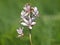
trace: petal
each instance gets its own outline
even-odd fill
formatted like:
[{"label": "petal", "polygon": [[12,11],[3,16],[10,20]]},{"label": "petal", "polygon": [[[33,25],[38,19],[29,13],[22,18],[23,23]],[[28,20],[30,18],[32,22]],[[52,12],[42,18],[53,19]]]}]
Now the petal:
[{"label": "petal", "polygon": [[32,20],[30,17],[29,22],[31,25]]},{"label": "petal", "polygon": [[19,30],[17,30],[17,33],[20,34]]},{"label": "petal", "polygon": [[19,35],[19,30],[17,28],[17,32]]},{"label": "petal", "polygon": [[17,29],[18,34],[22,34],[23,32],[24,31],[20,29],[20,30]]},{"label": "petal", "polygon": [[38,15],[39,11],[38,12],[37,10],[36,15]]},{"label": "petal", "polygon": [[27,13],[24,15],[27,16],[29,14]]},{"label": "petal", "polygon": [[31,12],[34,14],[35,16],[35,12]]},{"label": "petal", "polygon": [[21,13],[21,18],[24,18],[25,14],[27,13],[23,11]]},{"label": "petal", "polygon": [[30,5],[27,5],[27,9],[30,9]]},{"label": "petal", "polygon": [[32,26],[29,26],[29,29],[32,29]]},{"label": "petal", "polygon": [[24,15],[25,13],[22,9],[21,15]]},{"label": "petal", "polygon": [[24,36],[23,32],[22,34],[18,35],[18,37],[20,37]]},{"label": "petal", "polygon": [[30,5],[26,4],[28,5],[25,5],[25,7],[23,9],[28,12],[29,10],[30,12]]},{"label": "petal", "polygon": [[21,25],[26,26],[28,26],[26,23],[22,22]]},{"label": "petal", "polygon": [[36,23],[37,22],[32,22],[31,26],[32,25],[35,25]]},{"label": "petal", "polygon": [[28,20],[27,20],[24,18],[22,18],[25,23],[28,24]]},{"label": "petal", "polygon": [[27,10],[26,6],[22,8],[25,10],[26,11]]},{"label": "petal", "polygon": [[30,16],[29,14],[29,23],[33,22],[32,21],[31,17]]},{"label": "petal", "polygon": [[34,12],[37,12],[37,7],[34,7]]},{"label": "petal", "polygon": [[18,35],[18,37],[21,37],[23,35]]}]

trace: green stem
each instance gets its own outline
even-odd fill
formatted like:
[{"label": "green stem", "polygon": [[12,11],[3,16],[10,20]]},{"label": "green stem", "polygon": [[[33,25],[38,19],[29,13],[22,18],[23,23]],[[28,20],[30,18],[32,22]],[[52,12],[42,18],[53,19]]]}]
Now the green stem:
[{"label": "green stem", "polygon": [[32,45],[31,33],[31,30],[29,30],[29,35],[30,45]]}]

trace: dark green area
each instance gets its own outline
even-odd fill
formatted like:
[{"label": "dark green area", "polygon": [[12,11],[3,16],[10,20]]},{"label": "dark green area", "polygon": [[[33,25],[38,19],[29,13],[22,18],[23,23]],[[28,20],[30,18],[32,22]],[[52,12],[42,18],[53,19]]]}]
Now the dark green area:
[{"label": "dark green area", "polygon": [[19,22],[20,18],[20,13],[23,8],[24,5],[28,2],[33,6],[37,6],[40,13],[40,17],[38,17],[36,21],[37,23],[34,27],[33,25],[32,34],[32,39],[33,45],[60,45],[60,0],[0,0],[0,45],[30,45],[29,39],[28,36],[28,30],[26,27],[24,31],[25,35],[23,38],[17,38],[17,34],[18,35],[16,31],[16,29],[20,26]]}]

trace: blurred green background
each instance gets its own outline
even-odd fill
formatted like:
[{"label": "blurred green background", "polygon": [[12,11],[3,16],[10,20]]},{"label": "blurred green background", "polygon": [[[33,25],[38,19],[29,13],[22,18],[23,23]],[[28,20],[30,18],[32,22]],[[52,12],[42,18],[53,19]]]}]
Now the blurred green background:
[{"label": "blurred green background", "polygon": [[34,27],[33,25],[32,34],[32,39],[33,45],[60,45],[60,0],[0,0],[0,45],[30,45],[28,35],[28,31],[27,27],[24,31],[25,35],[23,38],[17,38],[17,34],[18,35],[16,31],[16,29],[20,26],[19,22],[20,18],[20,13],[23,7],[27,2],[31,4],[33,6],[37,6],[40,13],[40,15],[37,19],[36,21],[37,23]]}]

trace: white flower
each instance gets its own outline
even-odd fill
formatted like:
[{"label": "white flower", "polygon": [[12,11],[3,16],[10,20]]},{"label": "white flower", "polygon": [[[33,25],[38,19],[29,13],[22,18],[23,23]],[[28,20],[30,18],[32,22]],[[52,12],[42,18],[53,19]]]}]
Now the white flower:
[{"label": "white flower", "polygon": [[[33,27],[36,23],[35,20],[38,15],[39,11],[38,11],[37,7],[31,7],[29,3],[27,3],[23,8],[23,10],[21,12],[21,17],[20,15],[21,19],[21,22],[20,20],[21,24],[21,25],[26,26],[31,30],[32,29],[32,25]],[[17,28],[18,37],[20,37],[24,36],[23,32],[23,28],[19,28],[18,30]]]},{"label": "white flower", "polygon": [[25,7],[22,8],[27,12],[31,11],[30,10],[30,5],[27,4],[26,6],[25,4]]},{"label": "white flower", "polygon": [[17,30],[18,35],[19,33],[18,37],[20,37],[24,35],[23,32],[23,28],[20,28],[18,29]]},{"label": "white flower", "polygon": [[24,17],[28,16],[29,13],[26,12],[22,10],[21,14],[21,18],[26,18]]},{"label": "white flower", "polygon": [[24,26],[28,26],[29,29],[32,29],[32,25],[35,25],[36,23],[37,22],[32,22],[32,20],[29,16],[29,20],[28,20],[24,18],[23,19],[24,22],[20,23]]},{"label": "white flower", "polygon": [[36,16],[38,16],[39,11],[38,11],[37,7],[34,7],[33,10],[35,11],[31,12]]},{"label": "white flower", "polygon": [[24,9],[21,13],[21,17],[23,21],[23,22],[20,23],[24,26],[26,26],[30,29],[32,29],[32,26],[36,24],[35,20],[36,16],[38,16],[39,11],[38,11],[37,7],[31,7],[30,4],[27,3],[23,8]]}]

